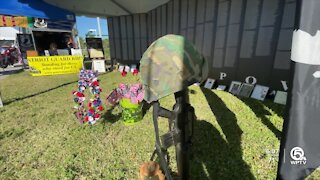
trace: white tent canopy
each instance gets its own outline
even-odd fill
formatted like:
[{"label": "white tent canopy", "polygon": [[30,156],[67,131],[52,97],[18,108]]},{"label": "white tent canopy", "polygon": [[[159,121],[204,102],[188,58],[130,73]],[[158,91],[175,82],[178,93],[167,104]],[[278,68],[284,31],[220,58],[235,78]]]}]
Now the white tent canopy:
[{"label": "white tent canopy", "polygon": [[148,12],[148,11],[168,2],[170,0],[70,0],[66,1],[56,0],[43,0],[48,3],[71,11],[77,14],[77,15],[98,16],[104,17],[109,16],[116,16]]},{"label": "white tent canopy", "polygon": [[16,38],[16,34],[19,33],[20,33],[20,31],[18,27],[0,27],[0,40],[10,40],[14,41]]}]

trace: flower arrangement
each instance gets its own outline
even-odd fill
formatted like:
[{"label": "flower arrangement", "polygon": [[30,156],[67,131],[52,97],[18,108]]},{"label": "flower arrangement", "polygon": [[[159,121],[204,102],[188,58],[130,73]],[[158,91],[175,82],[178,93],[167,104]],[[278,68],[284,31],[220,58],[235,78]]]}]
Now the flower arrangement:
[{"label": "flower arrangement", "polygon": [[139,84],[127,85],[123,83],[119,84],[118,88],[114,89],[107,98],[107,102],[114,106],[118,103],[119,103],[122,110],[122,118],[123,122],[127,125],[131,125],[136,123],[142,120],[142,106],[141,102],[143,101],[144,97],[144,92],[141,84]]},{"label": "flower arrangement", "polygon": [[[97,120],[99,120],[101,116],[99,112],[103,110],[101,98],[100,100],[100,94],[102,90],[99,85],[99,81],[97,77],[98,73],[91,70],[81,70],[79,76],[78,87],[78,91],[73,91],[72,93],[74,96],[74,102],[76,103],[74,107],[76,110],[74,113],[81,124],[87,123],[88,124],[95,124]],[[88,111],[84,106],[84,102],[86,98],[85,97],[84,92],[88,87],[92,96],[88,104]]]},{"label": "flower arrangement", "polygon": [[107,100],[110,104],[114,105],[118,103],[122,98],[130,99],[130,102],[134,104],[137,104],[143,101],[144,96],[144,92],[141,84],[125,85],[127,84],[120,83],[118,87],[119,88],[114,89],[107,98]]}]

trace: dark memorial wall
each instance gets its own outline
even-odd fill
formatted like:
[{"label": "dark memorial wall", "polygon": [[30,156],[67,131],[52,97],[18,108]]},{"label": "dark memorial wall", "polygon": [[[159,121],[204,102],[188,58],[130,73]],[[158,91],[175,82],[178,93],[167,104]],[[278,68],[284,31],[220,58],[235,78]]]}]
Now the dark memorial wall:
[{"label": "dark memorial wall", "polygon": [[143,53],[152,42],[163,35],[170,34],[179,34],[184,36],[194,44],[198,50],[208,60],[209,64],[210,73],[209,77],[215,79],[222,84],[229,85],[231,81],[235,80],[245,82],[251,82],[256,81],[257,84],[269,86],[273,89],[281,90],[285,90],[286,84],[289,78],[291,41],[295,17],[296,0],[173,0],[165,4],[144,14],[138,14],[116,17],[109,17],[108,22],[110,41],[111,58],[116,60],[121,63],[125,63],[130,64],[139,62]]}]

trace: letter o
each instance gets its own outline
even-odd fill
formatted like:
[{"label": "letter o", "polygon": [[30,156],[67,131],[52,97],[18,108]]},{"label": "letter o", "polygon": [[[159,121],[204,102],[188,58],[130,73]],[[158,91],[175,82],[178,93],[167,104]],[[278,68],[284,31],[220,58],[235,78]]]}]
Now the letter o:
[{"label": "letter o", "polygon": [[[257,83],[257,79],[253,76],[248,76],[247,78],[246,76],[245,82],[249,84],[252,84],[253,85]],[[250,79],[252,79],[252,82],[250,82]]]}]

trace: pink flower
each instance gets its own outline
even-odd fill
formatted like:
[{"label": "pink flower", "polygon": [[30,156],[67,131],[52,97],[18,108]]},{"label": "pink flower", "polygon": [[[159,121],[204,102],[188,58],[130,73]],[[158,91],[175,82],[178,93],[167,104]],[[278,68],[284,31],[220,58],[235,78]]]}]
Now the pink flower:
[{"label": "pink flower", "polygon": [[144,93],[142,90],[139,94],[138,92],[137,99],[139,102],[143,101],[144,97]]},{"label": "pink flower", "polygon": [[[117,89],[116,88],[117,98],[119,100],[123,98],[128,98],[133,103],[138,103],[142,101],[144,97],[143,91],[142,88],[142,84],[138,83],[137,84],[127,85],[123,83],[120,83]],[[111,98],[110,99],[111,101]]]},{"label": "pink flower", "polygon": [[131,103],[137,104],[139,102],[137,98],[133,96],[132,98],[131,96]]},{"label": "pink flower", "polygon": [[121,83],[120,82],[119,87],[121,90],[125,90],[127,87],[125,84]]},{"label": "pink flower", "polygon": [[129,92],[123,95],[125,99],[126,98],[130,98],[131,97]]},{"label": "pink flower", "polygon": [[133,84],[130,88],[130,91],[133,93],[137,93],[137,92],[139,88],[138,86],[134,85]]}]

